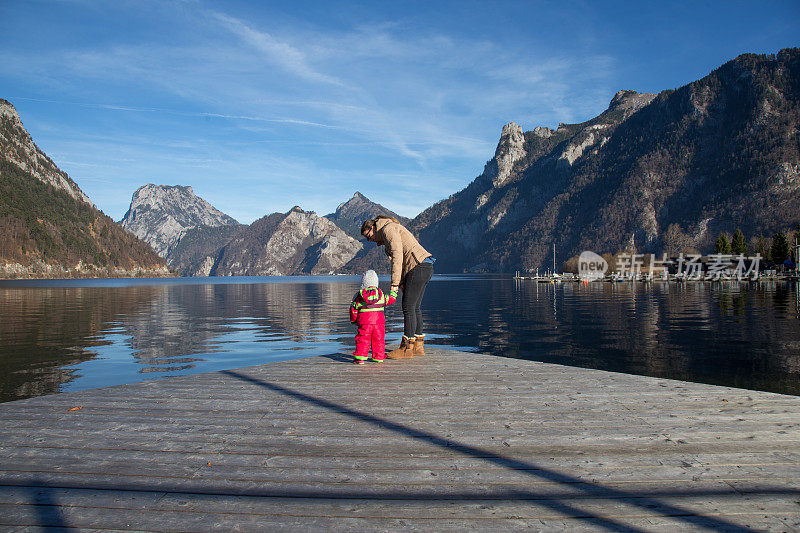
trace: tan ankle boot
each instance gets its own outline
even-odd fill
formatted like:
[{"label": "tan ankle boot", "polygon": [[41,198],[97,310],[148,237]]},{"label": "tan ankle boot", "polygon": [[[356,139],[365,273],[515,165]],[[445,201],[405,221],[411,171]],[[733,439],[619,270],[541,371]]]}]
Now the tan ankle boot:
[{"label": "tan ankle boot", "polygon": [[424,345],[424,335],[416,335],[414,342],[414,347],[413,356],[425,356]]},{"label": "tan ankle boot", "polygon": [[403,336],[400,346],[396,349],[386,354],[386,359],[409,359],[413,357],[414,353],[415,338]]}]

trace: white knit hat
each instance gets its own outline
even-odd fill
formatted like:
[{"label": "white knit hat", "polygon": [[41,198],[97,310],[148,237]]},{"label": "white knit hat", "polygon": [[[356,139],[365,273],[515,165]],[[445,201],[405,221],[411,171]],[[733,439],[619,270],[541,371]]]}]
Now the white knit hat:
[{"label": "white knit hat", "polygon": [[364,289],[371,287],[378,287],[379,283],[378,277],[377,273],[373,270],[367,270],[362,277],[361,284],[361,288]]}]

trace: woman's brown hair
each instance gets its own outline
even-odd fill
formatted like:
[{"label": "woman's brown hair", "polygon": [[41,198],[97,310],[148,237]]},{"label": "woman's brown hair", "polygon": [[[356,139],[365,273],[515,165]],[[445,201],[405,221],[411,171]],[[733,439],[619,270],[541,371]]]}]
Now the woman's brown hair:
[{"label": "woman's brown hair", "polygon": [[378,221],[382,219],[387,219],[393,222],[399,223],[399,220],[393,217],[386,215],[378,215],[377,217],[370,219],[365,220],[362,224],[361,229],[361,234],[364,235],[368,230],[373,228]]}]

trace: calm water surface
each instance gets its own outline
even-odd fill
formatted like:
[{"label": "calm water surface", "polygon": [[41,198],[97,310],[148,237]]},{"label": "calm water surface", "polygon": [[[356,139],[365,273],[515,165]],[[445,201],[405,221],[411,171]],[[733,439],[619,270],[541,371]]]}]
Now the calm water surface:
[{"label": "calm water surface", "polygon": [[[0,281],[0,401],[126,383],[145,379],[235,368],[314,355],[352,352],[355,327],[349,323],[347,308],[361,278],[355,276],[267,278],[191,278],[160,280],[86,280]],[[494,276],[435,276],[428,287],[423,306],[430,345],[518,358],[800,395],[800,286],[790,283],[643,284],[639,283],[545,284]],[[397,304],[387,312],[387,342],[396,343],[402,333],[402,314]]]}]

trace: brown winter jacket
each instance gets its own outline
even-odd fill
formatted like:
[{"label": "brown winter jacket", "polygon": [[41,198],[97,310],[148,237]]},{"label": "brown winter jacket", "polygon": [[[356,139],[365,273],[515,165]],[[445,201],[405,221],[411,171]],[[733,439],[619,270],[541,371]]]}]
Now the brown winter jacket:
[{"label": "brown winter jacket", "polygon": [[423,248],[412,234],[402,224],[386,219],[378,219],[375,225],[375,236],[377,244],[385,246],[385,254],[391,258],[391,280],[390,285],[394,287],[399,286],[404,280],[407,274],[417,265],[432,255]]}]

